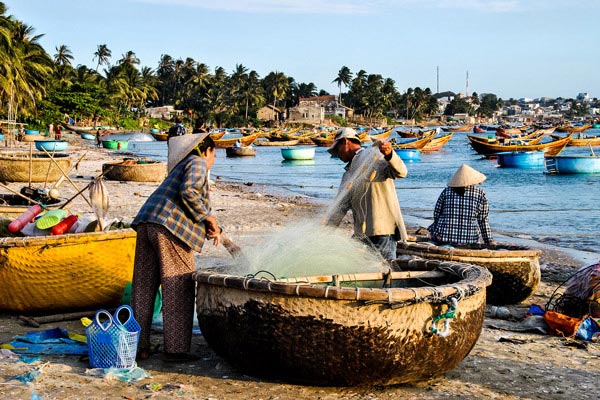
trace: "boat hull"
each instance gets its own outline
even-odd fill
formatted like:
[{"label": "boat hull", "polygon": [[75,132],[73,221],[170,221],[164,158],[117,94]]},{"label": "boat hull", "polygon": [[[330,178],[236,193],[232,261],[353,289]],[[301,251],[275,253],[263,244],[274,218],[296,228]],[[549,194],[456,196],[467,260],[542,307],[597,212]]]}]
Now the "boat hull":
[{"label": "boat hull", "polygon": [[28,153],[23,153],[16,152],[12,153],[3,153],[0,157],[0,181],[11,182],[42,182],[54,182],[62,176],[61,168],[65,172],[70,170],[72,160],[68,154],[61,153],[57,153],[52,156],[60,168],[45,154],[32,154],[31,160]]},{"label": "boat hull", "polygon": [[[277,282],[226,275],[215,275],[208,271],[201,271],[193,274],[198,286],[196,303],[199,325],[208,344],[220,355],[237,367],[253,375],[318,385],[387,385],[424,380],[444,373],[455,367],[471,350],[481,331],[485,308],[485,287],[489,282],[489,273],[481,268],[456,264],[433,262],[437,266],[444,264],[458,274],[453,284],[426,288],[395,287],[396,281],[392,273],[392,289],[343,287],[335,283],[335,276],[328,284],[296,283],[289,279]],[[448,306],[440,302],[416,301],[415,296],[436,292],[443,298],[458,287],[467,291],[459,301],[446,338],[429,332],[432,318],[446,311]],[[384,281],[381,273],[361,275],[377,275],[376,286]],[[412,260],[422,266],[432,261]]]},{"label": "boat hull", "polygon": [[144,161],[140,162],[136,161],[129,162],[125,161],[121,162],[104,163],[102,166],[102,172],[104,173],[104,177],[109,180],[122,181],[151,182],[162,182],[167,175],[167,167],[164,162],[150,161]]},{"label": "boat hull", "polygon": [[67,150],[68,146],[68,142],[61,140],[36,140],[35,145],[36,149],[41,151],[45,150],[50,152],[57,151],[63,151]]},{"label": "boat hull", "polygon": [[38,237],[14,237],[0,238],[0,278],[3,283],[3,294],[0,298],[0,309],[15,312],[46,313],[64,310],[91,309],[114,306],[120,304],[125,285],[132,280],[136,232],[128,229],[105,232],[85,233]]},{"label": "boat hull", "polygon": [[256,156],[256,149],[253,147],[229,147],[225,149],[226,151],[226,157],[230,157]]},{"label": "boat hull", "polygon": [[394,149],[394,150],[402,160],[407,161],[413,161],[415,162],[420,161],[421,157],[421,151],[417,149]]},{"label": "boat hull", "polygon": [[562,174],[593,174],[600,173],[600,156],[558,156],[554,157],[549,157],[546,164],[547,172]]},{"label": "boat hull", "polygon": [[491,273],[493,277],[492,285],[487,288],[487,302],[494,305],[517,304],[529,298],[538,287],[541,277],[539,257],[542,251],[530,249],[524,246],[506,245],[502,244],[496,245],[475,245],[470,248],[446,247],[438,246],[428,242],[398,242],[398,255],[407,255],[425,258],[474,264],[487,268]]},{"label": "boat hull", "polygon": [[499,166],[507,168],[544,168],[544,157],[545,153],[541,151],[523,152],[525,151],[515,151],[513,152],[503,152],[497,153],[497,161]]},{"label": "boat hull", "polygon": [[104,148],[114,150],[127,150],[128,148],[128,141],[124,140],[102,140],[102,144]]},{"label": "boat hull", "polygon": [[292,148],[282,148],[281,153],[284,160],[313,160],[315,153],[315,147],[294,147]]}]

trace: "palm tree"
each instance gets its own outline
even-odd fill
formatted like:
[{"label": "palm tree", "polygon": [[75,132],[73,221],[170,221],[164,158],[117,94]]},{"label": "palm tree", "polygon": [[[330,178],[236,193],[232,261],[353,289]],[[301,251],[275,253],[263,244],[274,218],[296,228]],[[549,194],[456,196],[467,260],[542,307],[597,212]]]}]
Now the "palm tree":
[{"label": "palm tree", "polygon": [[122,53],[122,57],[117,64],[122,65],[128,65],[132,67],[136,65],[140,64],[140,60],[136,57],[136,53],[130,50],[123,54]]},{"label": "palm tree", "polygon": [[41,99],[45,93],[47,80],[54,69],[52,60],[39,43],[40,35],[35,35],[32,27],[10,17],[4,17],[5,8],[4,4],[0,2],[0,27],[2,31],[0,35],[0,103],[8,104],[7,112],[9,119],[16,119],[19,108],[25,114],[33,111],[37,100]]},{"label": "palm tree", "polygon": [[287,78],[283,72],[274,71],[270,73],[265,77],[264,82],[266,91],[273,99],[273,107],[276,108],[277,106],[277,101],[285,98],[286,94],[289,89],[289,82]]},{"label": "palm tree", "polygon": [[96,72],[97,72],[100,65],[107,65],[107,67],[109,63],[109,59],[112,55],[111,51],[107,46],[106,44],[101,44],[97,46],[97,50],[94,54],[94,56],[93,60],[95,59],[99,60],[97,61]]},{"label": "palm tree", "polygon": [[54,62],[59,66],[71,66],[71,62],[74,58],[71,51],[65,44],[62,45],[54,48],[57,52],[54,56]]},{"label": "palm tree", "polygon": [[346,88],[349,85],[352,79],[352,74],[349,68],[345,66],[344,66],[339,70],[337,78],[332,81],[332,83],[337,83],[339,90],[339,96],[338,101],[342,104],[341,92],[341,88],[343,84]]}]

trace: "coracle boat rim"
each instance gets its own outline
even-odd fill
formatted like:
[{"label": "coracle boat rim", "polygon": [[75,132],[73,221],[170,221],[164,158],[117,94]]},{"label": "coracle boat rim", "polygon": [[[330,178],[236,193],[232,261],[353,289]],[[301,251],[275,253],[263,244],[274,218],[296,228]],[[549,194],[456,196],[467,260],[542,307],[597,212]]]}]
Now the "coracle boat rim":
[{"label": "coracle boat rim", "polygon": [[481,244],[476,244],[467,246],[451,247],[445,247],[429,242],[425,241],[409,242],[405,243],[400,241],[397,246],[404,248],[408,248],[407,246],[414,250],[420,250],[429,253],[435,253],[449,255],[471,256],[473,257],[490,258],[527,257],[538,257],[542,254],[541,250],[534,249],[524,246],[509,244],[498,243],[493,245]]},{"label": "coracle boat rim", "polygon": [[52,236],[36,236],[14,237],[4,237],[0,238],[0,247],[23,247],[35,245],[39,245],[56,246],[66,244],[76,239],[79,245],[83,241],[95,241],[104,238],[113,240],[126,238],[136,234],[134,230],[130,228],[125,228],[101,232],[85,232]]},{"label": "coracle boat rim", "polygon": [[[200,283],[249,291],[267,292],[300,297],[323,298],[334,300],[372,301],[403,306],[425,301],[432,302],[446,302],[449,297],[456,297],[460,299],[473,295],[491,284],[492,276],[485,268],[463,263],[446,261],[417,259],[412,259],[407,261],[411,271],[391,272],[380,272],[292,278],[273,280],[248,276],[239,276],[217,273],[213,271],[198,271],[193,274],[194,279]],[[385,282],[400,279],[441,277],[446,275],[453,275],[460,278],[459,282],[434,286],[430,286],[403,288],[379,288],[345,287],[338,286],[342,282],[375,281],[381,280]],[[412,270],[413,266],[424,266],[433,270]]]}]

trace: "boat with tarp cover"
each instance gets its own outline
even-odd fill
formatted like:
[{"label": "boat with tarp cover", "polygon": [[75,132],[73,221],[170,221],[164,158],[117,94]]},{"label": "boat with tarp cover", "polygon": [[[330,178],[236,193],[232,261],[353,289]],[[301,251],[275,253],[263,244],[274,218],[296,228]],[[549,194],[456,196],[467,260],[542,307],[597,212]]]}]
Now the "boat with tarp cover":
[{"label": "boat with tarp cover", "polygon": [[407,258],[395,260],[392,265],[395,271],[271,279],[264,276],[234,276],[203,270],[192,274],[197,286],[196,306],[199,326],[207,343],[221,356],[238,368],[252,375],[318,385],[388,385],[429,379],[451,370],[470,352],[481,332],[485,309],[486,286],[491,283],[491,274],[484,268],[463,263]]}]

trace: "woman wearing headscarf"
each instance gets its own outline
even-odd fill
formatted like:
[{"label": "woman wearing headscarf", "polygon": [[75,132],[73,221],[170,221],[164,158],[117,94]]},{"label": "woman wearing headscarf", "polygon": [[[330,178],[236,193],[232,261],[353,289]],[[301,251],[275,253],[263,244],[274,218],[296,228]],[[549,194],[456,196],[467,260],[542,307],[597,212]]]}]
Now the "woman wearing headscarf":
[{"label": "woman wearing headscarf", "polygon": [[485,175],[464,163],[456,172],[438,198],[434,212],[434,222],[428,229],[432,240],[439,244],[462,245],[468,245],[482,242],[488,244],[493,243],[491,231],[488,220],[489,210],[488,202],[484,191],[476,186],[486,180]]},{"label": "woman wearing headscarf", "polygon": [[197,360],[198,356],[190,354],[195,294],[195,283],[191,277],[195,269],[194,252],[201,252],[205,238],[212,239],[218,246],[221,231],[212,215],[209,200],[209,172],[215,160],[215,143],[207,133],[177,136],[169,139],[168,162],[168,175],[158,188],[152,193],[139,212],[132,224],[137,233],[132,292],[132,304],[135,316],[141,327],[138,349],[138,361],[150,357],[150,333],[155,299],[159,286],[162,284],[164,333],[164,349],[163,360],[169,362],[183,362]]}]

